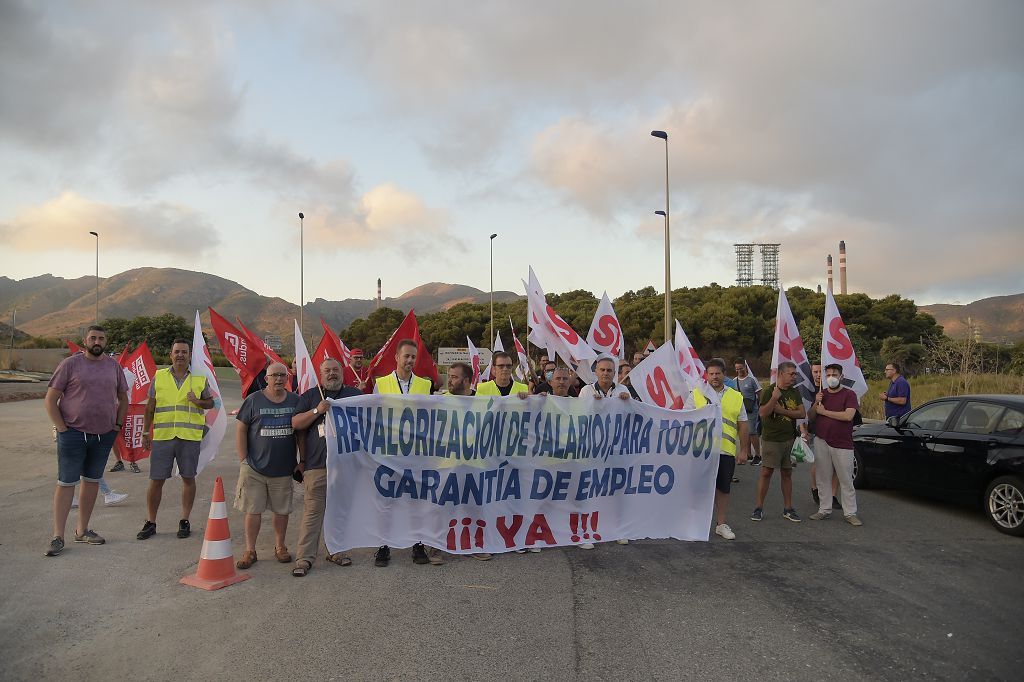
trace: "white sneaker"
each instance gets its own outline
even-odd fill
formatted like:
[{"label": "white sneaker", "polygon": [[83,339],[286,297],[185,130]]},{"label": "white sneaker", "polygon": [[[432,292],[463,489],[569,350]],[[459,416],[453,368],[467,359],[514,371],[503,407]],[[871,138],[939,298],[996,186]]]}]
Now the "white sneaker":
[{"label": "white sneaker", "polygon": [[619,539],[615,541],[615,542],[620,545],[628,545],[630,540],[626,539]]},{"label": "white sneaker", "polygon": [[126,493],[120,493],[112,491],[104,495],[104,502],[106,506],[115,506],[121,504],[129,495]]},{"label": "white sneaker", "polygon": [[528,553],[539,553],[541,552],[541,548],[537,547],[532,547],[528,548]]},{"label": "white sneaker", "polygon": [[583,543],[577,546],[582,550],[593,550],[596,546],[592,543]]},{"label": "white sneaker", "polygon": [[77,495],[73,497],[73,498],[71,506],[71,509],[74,509],[78,508],[79,504],[78,500]]},{"label": "white sneaker", "polygon": [[722,524],[718,524],[715,529],[715,533],[720,536],[727,540],[734,540],[736,536],[728,524]]}]

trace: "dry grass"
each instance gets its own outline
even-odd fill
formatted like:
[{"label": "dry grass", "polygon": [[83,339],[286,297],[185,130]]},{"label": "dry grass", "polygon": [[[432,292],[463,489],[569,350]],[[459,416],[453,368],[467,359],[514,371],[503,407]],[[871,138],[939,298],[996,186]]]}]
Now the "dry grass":
[{"label": "dry grass", "polygon": [[[934,399],[945,396],[967,394],[1024,394],[1024,377],[1020,377],[1000,374],[970,375],[923,375],[910,378],[912,405],[917,406]],[[869,381],[869,392],[862,398],[861,413],[865,419],[884,419],[882,401],[876,397],[888,387],[888,380],[882,379]]]}]

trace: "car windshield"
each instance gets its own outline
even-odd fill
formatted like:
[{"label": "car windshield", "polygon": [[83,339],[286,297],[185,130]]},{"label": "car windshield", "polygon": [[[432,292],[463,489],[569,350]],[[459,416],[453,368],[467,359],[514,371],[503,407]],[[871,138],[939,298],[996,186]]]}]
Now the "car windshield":
[{"label": "car windshield", "polygon": [[910,413],[902,426],[906,428],[928,430],[942,430],[950,416],[959,403],[953,400],[947,400],[927,404]]}]

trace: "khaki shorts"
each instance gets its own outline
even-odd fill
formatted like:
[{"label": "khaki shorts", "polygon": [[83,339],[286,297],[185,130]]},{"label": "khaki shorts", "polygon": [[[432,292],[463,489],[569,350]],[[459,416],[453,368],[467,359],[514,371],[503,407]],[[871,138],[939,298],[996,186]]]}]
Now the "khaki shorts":
[{"label": "khaki shorts", "polygon": [[772,468],[793,469],[793,464],[791,454],[795,438],[780,442],[762,440],[761,445],[762,467]]},{"label": "khaki shorts", "polygon": [[246,514],[261,514],[268,509],[279,515],[290,515],[292,507],[292,496],[293,492],[291,476],[273,477],[267,477],[251,469],[247,463],[241,463],[234,508]]}]

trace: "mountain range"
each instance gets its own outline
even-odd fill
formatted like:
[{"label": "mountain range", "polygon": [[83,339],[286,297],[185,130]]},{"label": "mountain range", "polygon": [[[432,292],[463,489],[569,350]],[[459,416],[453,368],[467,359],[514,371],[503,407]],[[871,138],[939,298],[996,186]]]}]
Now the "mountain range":
[{"label": "mountain range", "polygon": [[[290,338],[297,305],[278,297],[262,296],[233,281],[215,275],[171,268],[137,268],[100,280],[99,303],[101,318],[115,317],[130,318],[140,315],[176,314],[190,320],[198,308],[203,314],[204,322],[208,323],[207,307],[212,307],[230,320],[239,317],[254,331]],[[0,320],[10,321],[16,308],[18,330],[35,336],[58,337],[78,336],[95,319],[96,281],[92,276],[68,279],[46,274],[21,280],[0,277]],[[919,310],[933,315],[949,336],[960,337],[974,329],[984,341],[1013,342],[1024,340],[1024,294],[990,297],[967,304],[937,304],[921,306]],[[483,303],[490,301],[488,292],[464,285],[432,282],[413,289],[395,298],[385,298],[381,303],[385,307],[428,313],[447,309],[462,302]],[[347,299],[334,302],[319,298],[306,304],[306,316],[312,319],[321,317],[335,329],[345,328],[355,319],[369,315],[376,307],[375,299]],[[495,301],[511,301],[522,297],[509,291],[495,291]],[[10,330],[8,326],[2,333],[9,339]]]},{"label": "mountain range", "polygon": [[[292,320],[297,314],[297,305],[278,297],[265,297],[235,282],[215,275],[171,268],[138,268],[99,280],[99,318],[131,318],[141,315],[155,316],[170,312],[191,320],[198,309],[205,323],[209,322],[208,306],[233,322],[236,315],[251,329],[260,333],[290,337],[293,331]],[[96,300],[96,278],[88,276],[69,280],[48,274],[19,280],[0,276],[0,319],[10,320],[16,308],[18,329],[34,336],[57,337],[74,337],[95,320]],[[396,298],[384,298],[380,305],[404,311],[414,309],[419,313],[437,312],[465,302],[481,303],[490,301],[490,293],[460,284],[430,283],[411,290]],[[321,317],[333,328],[342,329],[355,319],[369,315],[377,305],[375,299],[347,299],[334,302],[319,298],[306,304],[305,315],[312,320]],[[509,291],[494,291],[495,301],[512,301],[521,296]]]}]

